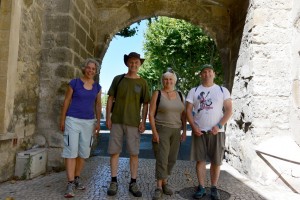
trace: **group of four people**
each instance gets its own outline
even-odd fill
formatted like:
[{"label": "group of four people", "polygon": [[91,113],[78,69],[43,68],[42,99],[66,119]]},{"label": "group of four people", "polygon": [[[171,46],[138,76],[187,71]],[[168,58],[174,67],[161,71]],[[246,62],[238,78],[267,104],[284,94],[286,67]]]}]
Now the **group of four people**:
[{"label": "group of four people", "polygon": [[[118,190],[118,182],[117,178],[119,157],[122,150],[123,138],[125,136],[127,150],[130,156],[130,167],[131,179],[129,185],[129,191],[136,197],[141,197],[142,193],[137,185],[138,165],[138,159],[141,133],[145,131],[148,106],[150,101],[149,118],[152,130],[152,141],[156,164],[155,168],[156,186],[153,199],[160,199],[163,194],[172,195],[173,191],[168,183],[168,179],[176,162],[180,143],[186,139],[186,121],[188,121],[192,129],[192,137],[191,158],[196,161],[196,171],[199,184],[193,197],[198,200],[207,194],[204,186],[207,155],[210,160],[211,190],[210,194],[213,199],[220,199],[220,195],[216,187],[219,178],[220,168],[224,154],[225,142],[224,126],[232,114],[232,105],[229,91],[224,87],[219,86],[214,83],[215,73],[212,65],[203,65],[200,71],[201,84],[190,90],[186,98],[174,88],[177,80],[176,74],[170,69],[162,74],[162,89],[154,92],[150,100],[149,89],[146,80],[138,76],[138,70],[144,61],[138,53],[132,52],[124,56],[124,63],[129,68],[126,74],[116,76],[113,80],[109,90],[106,111],[106,125],[110,132],[108,151],[110,155],[111,180],[107,192],[110,197],[116,195]],[[83,168],[84,160],[89,157],[94,133],[98,133],[100,129],[101,103],[101,86],[93,80],[97,73],[98,63],[92,59],[87,59],[82,69],[83,77],[71,80],[66,93],[61,115],[60,128],[64,133],[64,148],[62,154],[65,161],[68,183],[65,198],[75,197],[74,189],[84,190],[85,188],[80,179],[80,174]]]}]

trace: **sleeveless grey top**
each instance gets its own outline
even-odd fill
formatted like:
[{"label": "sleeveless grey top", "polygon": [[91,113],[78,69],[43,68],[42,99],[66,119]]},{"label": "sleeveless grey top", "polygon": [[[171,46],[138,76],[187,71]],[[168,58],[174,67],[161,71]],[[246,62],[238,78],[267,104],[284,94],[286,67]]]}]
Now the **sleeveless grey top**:
[{"label": "sleeveless grey top", "polygon": [[176,99],[169,99],[161,94],[160,101],[160,102],[157,109],[157,114],[155,118],[155,124],[160,125],[172,128],[180,128],[182,125],[181,119],[181,115],[185,108],[183,103],[177,91],[176,97],[177,95]]}]

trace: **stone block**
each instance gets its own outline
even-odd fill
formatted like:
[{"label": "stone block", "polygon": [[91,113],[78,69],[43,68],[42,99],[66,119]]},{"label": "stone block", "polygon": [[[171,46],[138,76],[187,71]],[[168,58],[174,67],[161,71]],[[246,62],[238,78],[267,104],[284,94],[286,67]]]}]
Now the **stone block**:
[{"label": "stone block", "polygon": [[55,71],[55,75],[58,77],[61,77],[70,79],[74,78],[74,76],[75,72],[74,67],[67,65],[59,65]]},{"label": "stone block", "polygon": [[71,34],[66,32],[61,32],[63,33],[58,33],[55,39],[55,40],[57,47],[63,47],[72,48],[73,50],[74,43],[76,43],[75,39]]},{"label": "stone block", "polygon": [[91,21],[91,19],[81,16],[80,19],[79,23],[82,27],[85,31],[86,30],[87,33],[89,33],[90,28],[89,21]]},{"label": "stone block", "polygon": [[2,77],[5,76],[5,78],[8,70],[7,68],[8,68],[7,64],[8,66],[8,61],[1,61],[0,59],[0,74]]},{"label": "stone block", "polygon": [[88,53],[86,52],[85,48],[82,48],[81,46],[79,55],[83,58],[87,58],[88,57]]},{"label": "stone block", "polygon": [[68,13],[70,9],[71,5],[71,1],[69,0],[66,0],[62,1],[53,1],[52,4],[54,10],[59,13]]},{"label": "stone block", "polygon": [[85,14],[86,12],[85,13],[86,9],[85,1],[79,0],[75,0],[75,5],[76,3],[77,7],[82,14]]},{"label": "stone block", "polygon": [[54,15],[46,15],[45,20],[46,23],[43,24],[43,29],[48,31],[49,32],[74,32],[74,20],[68,15],[58,15],[60,16]]},{"label": "stone block", "polygon": [[86,42],[87,34],[85,30],[79,25],[77,23],[76,28],[76,39],[78,39],[81,45],[85,47],[86,46]]},{"label": "stone block", "polygon": [[9,48],[7,48],[1,47],[0,50],[0,61],[8,61],[8,58]]},{"label": "stone block", "polygon": [[53,33],[46,33],[44,34],[43,35],[43,47],[47,49],[50,48],[48,49],[54,48],[56,44],[55,43],[55,37]]},{"label": "stone block", "polygon": [[10,0],[2,0],[0,6],[1,4],[0,9],[1,13],[8,14],[6,13],[11,12],[12,8],[12,1]]},{"label": "stone block", "polygon": [[47,165],[47,170],[49,171],[53,170],[58,171],[62,171],[64,168],[64,160],[61,156],[62,149],[60,148],[53,148],[49,147],[48,149],[47,147],[48,155],[47,160],[48,158]]},{"label": "stone block", "polygon": [[32,6],[33,2],[33,0],[25,0],[23,1],[25,6],[28,8],[31,6]]},{"label": "stone block", "polygon": [[76,22],[79,22],[81,14],[80,13],[76,6],[73,4],[72,5],[70,9],[70,13],[74,18]]},{"label": "stone block", "polygon": [[56,49],[51,49],[48,55],[48,61],[51,63],[66,63],[64,62],[72,63],[73,56],[73,52],[70,49],[66,48],[54,48]]},{"label": "stone block", "polygon": [[63,146],[63,133],[61,131],[55,130],[57,131],[53,130],[45,130],[44,132],[43,130],[43,135],[44,135],[47,141],[49,147],[56,148],[62,148]]},{"label": "stone block", "polygon": [[94,53],[94,44],[90,37],[87,37],[86,48],[89,53],[93,55]]},{"label": "stone block", "polygon": [[44,136],[40,134],[36,134],[34,137],[34,143],[40,147],[46,147],[46,140]]},{"label": "stone block", "polygon": [[5,105],[6,93],[7,81],[7,77],[5,76],[0,76],[0,100],[2,100],[4,101],[0,102],[1,107]]},{"label": "stone block", "polygon": [[10,31],[8,30],[0,30],[0,48],[6,48],[6,49],[8,48],[9,40],[9,35]]}]

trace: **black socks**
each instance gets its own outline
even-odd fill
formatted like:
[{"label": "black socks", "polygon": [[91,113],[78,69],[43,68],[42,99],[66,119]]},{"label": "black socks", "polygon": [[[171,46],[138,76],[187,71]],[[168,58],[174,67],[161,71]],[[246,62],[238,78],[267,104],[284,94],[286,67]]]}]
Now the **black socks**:
[{"label": "black socks", "polygon": [[111,182],[117,182],[117,177],[111,177]]},{"label": "black socks", "polygon": [[136,179],[131,178],[130,184],[136,182]]}]

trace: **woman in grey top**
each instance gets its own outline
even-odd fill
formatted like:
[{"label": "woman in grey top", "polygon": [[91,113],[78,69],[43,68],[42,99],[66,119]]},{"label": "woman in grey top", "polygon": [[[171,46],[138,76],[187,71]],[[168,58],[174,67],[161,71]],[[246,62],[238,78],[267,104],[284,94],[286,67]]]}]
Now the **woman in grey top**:
[{"label": "woman in grey top", "polygon": [[176,74],[171,70],[170,70],[162,75],[162,82],[163,88],[159,91],[154,91],[151,101],[150,106],[149,118],[152,130],[152,139],[153,149],[156,160],[156,170],[155,174],[157,182],[157,186],[154,194],[153,199],[160,199],[163,193],[167,195],[172,195],[173,192],[167,182],[167,179],[171,172],[176,162],[180,144],[180,142],[186,140],[186,116],[184,103],[184,99],[179,91],[174,90],[177,79]]}]

